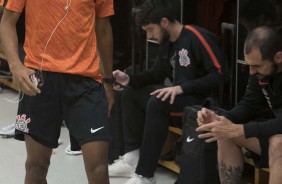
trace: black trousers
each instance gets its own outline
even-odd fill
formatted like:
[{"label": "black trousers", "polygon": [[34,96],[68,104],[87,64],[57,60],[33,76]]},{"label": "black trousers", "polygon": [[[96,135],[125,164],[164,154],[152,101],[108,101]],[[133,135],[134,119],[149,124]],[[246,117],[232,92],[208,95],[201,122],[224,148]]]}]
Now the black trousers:
[{"label": "black trousers", "polygon": [[180,95],[175,98],[174,104],[169,104],[169,99],[164,102],[154,96],[149,94],[156,89],[163,87],[161,86],[149,86],[139,89],[134,89],[130,88],[122,92],[122,98],[121,102],[122,106],[122,116],[124,129],[125,149],[125,153],[140,148],[140,158],[136,170],[137,174],[147,177],[153,177],[162,148],[165,143],[168,132],[168,128],[173,122],[170,112],[183,112],[183,107],[191,105],[201,105],[206,97],[201,95]]}]

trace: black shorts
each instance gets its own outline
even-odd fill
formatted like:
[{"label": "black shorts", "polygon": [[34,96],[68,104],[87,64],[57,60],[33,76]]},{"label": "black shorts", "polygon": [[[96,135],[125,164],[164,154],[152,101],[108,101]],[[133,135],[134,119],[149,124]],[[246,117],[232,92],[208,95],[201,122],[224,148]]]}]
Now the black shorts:
[{"label": "black shorts", "polygon": [[[256,167],[261,168],[268,168],[269,166],[269,153],[268,155],[269,147],[269,141],[270,137],[266,137],[268,136],[264,137],[258,137],[261,149],[261,155],[257,155],[256,153],[250,152],[252,153],[252,157],[256,166]],[[282,108],[280,107],[281,108],[272,109],[271,114],[272,112],[275,117],[282,117]],[[266,119],[261,119],[257,121],[262,121]]]},{"label": "black shorts", "polygon": [[108,113],[108,107],[105,92],[102,84],[90,78],[76,75],[66,74],[47,72],[43,72],[44,84],[41,90],[41,94],[34,96],[25,95],[21,102],[19,104],[16,123],[16,133],[15,138],[19,140],[24,140],[24,134],[28,134],[41,144],[51,148],[55,148],[58,147],[58,139],[60,135],[60,131],[62,122],[64,120],[71,134],[77,141],[81,145],[88,142],[96,140],[104,140],[109,141],[110,139]]},{"label": "black shorts", "polygon": [[268,168],[269,166],[269,158],[268,154],[269,144],[269,137],[258,137],[261,150],[261,155],[259,155],[251,151],[250,150],[252,157],[252,158],[256,167],[261,168]]}]

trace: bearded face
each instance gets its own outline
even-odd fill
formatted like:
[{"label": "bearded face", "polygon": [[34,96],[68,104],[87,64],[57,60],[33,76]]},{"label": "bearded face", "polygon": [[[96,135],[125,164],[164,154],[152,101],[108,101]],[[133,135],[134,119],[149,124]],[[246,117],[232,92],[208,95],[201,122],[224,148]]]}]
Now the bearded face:
[{"label": "bearded face", "polygon": [[273,62],[269,68],[269,70],[262,72],[264,71],[259,72],[259,70],[256,75],[258,79],[262,79],[267,78],[272,76],[277,72],[277,68],[278,68],[276,64]]},{"label": "bearded face", "polygon": [[162,44],[168,41],[170,37],[170,36],[167,30],[162,27],[161,25],[157,24],[148,24],[148,25],[141,27],[146,31],[147,35],[147,39],[149,39],[155,41],[160,44]]},{"label": "bearded face", "polygon": [[260,49],[253,49],[250,53],[246,54],[245,52],[245,60],[248,65],[249,65],[250,69],[250,74],[252,75],[256,75],[258,79],[263,79],[269,77],[273,75],[277,72],[278,68],[277,64],[275,64],[275,62],[271,60],[265,59],[267,60],[262,60],[261,54],[259,50]]},{"label": "bearded face", "polygon": [[168,31],[161,27],[160,28],[161,34],[159,42],[159,44],[163,44],[167,42],[168,40],[169,42],[169,36],[170,38]]}]

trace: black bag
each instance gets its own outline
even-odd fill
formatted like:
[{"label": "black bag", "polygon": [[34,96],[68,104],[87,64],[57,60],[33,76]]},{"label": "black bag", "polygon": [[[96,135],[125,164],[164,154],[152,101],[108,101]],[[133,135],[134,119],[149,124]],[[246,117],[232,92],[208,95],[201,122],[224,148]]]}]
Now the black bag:
[{"label": "black bag", "polygon": [[217,142],[207,143],[204,142],[204,139],[198,139],[199,132],[194,131],[198,127],[197,120],[197,112],[203,107],[199,106],[188,106],[184,108],[184,111],[182,133],[183,142],[182,143],[182,152],[180,168],[180,172],[177,179],[176,184],[220,184],[218,169],[217,164]]}]

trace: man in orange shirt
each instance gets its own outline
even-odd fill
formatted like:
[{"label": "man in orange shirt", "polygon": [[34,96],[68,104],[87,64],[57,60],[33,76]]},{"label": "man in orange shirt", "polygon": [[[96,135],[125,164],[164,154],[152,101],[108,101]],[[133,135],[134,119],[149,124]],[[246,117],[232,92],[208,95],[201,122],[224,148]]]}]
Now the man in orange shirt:
[{"label": "man in orange shirt", "polygon": [[[5,8],[1,23],[1,37],[2,45],[15,81],[23,92],[23,96],[19,104],[16,123],[16,139],[25,140],[27,153],[25,184],[36,183],[47,183],[46,177],[49,166],[52,149],[57,147],[61,123],[64,120],[70,132],[82,148],[86,173],[90,184],[104,184],[109,183],[107,171],[108,142],[109,138],[108,115],[114,102],[112,87],[113,80],[112,75],[112,32],[109,17],[114,14],[112,0],[88,0],[84,1],[62,0],[53,1],[43,0],[4,0]],[[23,65],[20,61],[17,50],[16,22],[25,7],[25,18],[26,32],[24,48],[26,54]]]}]

